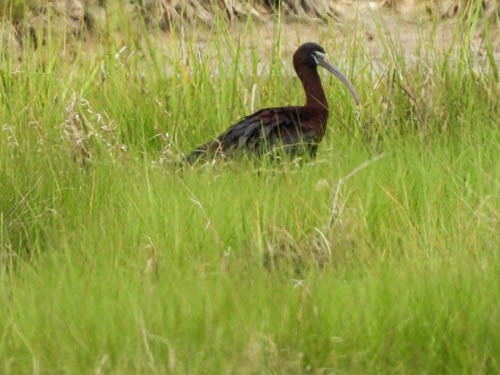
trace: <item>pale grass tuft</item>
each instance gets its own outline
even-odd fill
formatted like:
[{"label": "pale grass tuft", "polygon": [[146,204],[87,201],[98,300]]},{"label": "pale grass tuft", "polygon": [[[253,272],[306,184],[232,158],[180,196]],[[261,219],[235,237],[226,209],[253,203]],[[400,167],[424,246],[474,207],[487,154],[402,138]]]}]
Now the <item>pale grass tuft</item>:
[{"label": "pale grass tuft", "polygon": [[266,243],[265,251],[263,255],[263,263],[264,267],[270,270],[293,270],[295,274],[300,274],[306,269],[311,267],[316,268],[322,268],[332,260],[332,253],[337,250],[336,247],[340,244],[333,240],[333,237],[341,237],[333,234],[328,240],[323,232],[316,230],[310,234],[303,234],[298,237],[294,235],[286,228],[274,226],[270,230],[268,235],[269,239]]},{"label": "pale grass tuft", "polygon": [[99,359],[97,365],[95,369],[94,374],[97,375],[105,374],[106,372],[104,369],[109,362],[110,358],[108,354],[103,354]]},{"label": "pale grass tuft", "polygon": [[332,189],[333,195],[331,213],[328,225],[331,226],[335,224],[336,220],[339,221],[340,217],[343,210],[338,207],[340,207],[339,200],[339,195],[342,185],[346,183],[349,179],[361,171],[382,158],[385,154],[380,154],[364,162],[359,165],[346,175],[339,179],[339,180]]},{"label": "pale grass tuft", "polygon": [[156,246],[151,237],[147,236],[147,244],[143,246],[143,250],[147,253],[147,257],[146,264],[144,270],[144,275],[150,275],[157,274],[159,266],[160,260],[160,253],[157,246]]},{"label": "pale grass tuft", "polygon": [[10,124],[3,124],[2,127],[2,132],[7,135],[6,136],[6,143],[9,148],[15,148],[19,147],[19,142],[14,127],[9,125]]},{"label": "pale grass tuft", "polygon": [[95,111],[87,100],[83,98],[79,98],[74,93],[66,108],[66,120],[61,124],[63,139],[69,147],[74,158],[79,164],[84,164],[90,160],[101,150],[106,152],[113,160],[120,155],[127,152],[128,148],[125,144],[121,143],[117,131],[116,126],[106,113],[102,114]]},{"label": "pale grass tuft", "polygon": [[154,129],[156,133],[153,139],[159,139],[161,143],[161,150],[160,154],[157,159],[153,160],[153,165],[166,166],[177,166],[184,162],[184,154],[178,149],[176,140],[172,137],[168,131],[162,131],[158,126]]}]

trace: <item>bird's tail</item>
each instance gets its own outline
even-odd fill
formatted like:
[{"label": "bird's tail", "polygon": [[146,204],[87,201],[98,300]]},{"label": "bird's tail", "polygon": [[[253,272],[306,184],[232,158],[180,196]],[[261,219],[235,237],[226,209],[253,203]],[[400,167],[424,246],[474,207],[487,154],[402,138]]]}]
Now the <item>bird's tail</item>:
[{"label": "bird's tail", "polygon": [[186,158],[186,159],[189,164],[193,164],[201,160],[206,160],[212,158],[223,151],[222,143],[218,139],[211,141],[200,146],[195,148]]}]

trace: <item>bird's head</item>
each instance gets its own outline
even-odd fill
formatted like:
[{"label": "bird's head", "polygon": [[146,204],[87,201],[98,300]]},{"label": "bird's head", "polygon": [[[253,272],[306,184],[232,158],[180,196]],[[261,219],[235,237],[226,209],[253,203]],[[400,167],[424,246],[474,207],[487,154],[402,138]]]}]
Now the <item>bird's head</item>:
[{"label": "bird's head", "polygon": [[336,76],[350,91],[357,105],[359,105],[359,98],[354,88],[347,78],[335,67],[329,62],[325,50],[319,45],[308,41],[300,46],[293,56],[293,63],[296,71],[298,72],[302,71],[304,67],[316,69],[317,66],[321,66]]}]

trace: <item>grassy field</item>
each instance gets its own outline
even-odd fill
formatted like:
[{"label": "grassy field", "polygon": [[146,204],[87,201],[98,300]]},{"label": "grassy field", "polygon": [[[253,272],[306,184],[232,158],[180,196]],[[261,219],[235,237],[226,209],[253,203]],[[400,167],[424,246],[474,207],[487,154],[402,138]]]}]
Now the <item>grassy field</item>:
[{"label": "grassy field", "polygon": [[[291,52],[301,41],[301,25],[283,24],[255,25],[250,21],[229,27],[222,18],[212,30],[180,28],[167,35],[144,29],[139,22],[121,18],[118,11],[107,30],[85,42],[49,30],[35,51],[26,38],[22,53],[14,53],[4,39],[0,60],[0,374],[50,373],[143,373],[258,374],[307,373],[493,374],[500,372],[499,201],[500,167],[500,86],[491,35],[496,25],[482,25],[478,16],[456,23],[451,46],[435,46],[432,33],[418,37],[416,55],[408,55],[397,39],[386,37],[379,22],[381,62],[371,60],[362,28],[352,34],[353,26],[320,25],[315,36],[360,93],[362,107],[356,109],[347,91],[334,79],[321,72],[332,108],[329,129],[315,161],[271,163],[252,160],[222,161],[189,167],[178,164],[183,155],[253,109],[303,102],[300,83],[291,70]],[[481,29],[481,56],[470,47]]]}]

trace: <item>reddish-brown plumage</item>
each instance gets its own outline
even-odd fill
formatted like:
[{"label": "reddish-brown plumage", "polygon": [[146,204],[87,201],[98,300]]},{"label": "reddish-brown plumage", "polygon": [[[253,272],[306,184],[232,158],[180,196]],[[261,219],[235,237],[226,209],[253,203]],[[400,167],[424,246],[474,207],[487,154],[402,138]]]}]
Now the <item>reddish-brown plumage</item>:
[{"label": "reddish-brown plumage", "polygon": [[305,153],[314,156],[318,146],[325,133],[328,117],[328,105],[326,97],[317,69],[318,65],[324,67],[342,81],[349,89],[357,104],[359,104],[358,96],[350,83],[338,70],[328,63],[324,49],[315,43],[304,43],[293,55],[294,68],[302,83],[307,101],[304,106],[295,106],[271,108],[264,109],[244,118],[221,134],[216,139],[196,148],[188,157],[189,162],[193,162],[203,157],[226,156],[238,150],[244,150],[251,153],[261,155],[277,149],[293,155]]}]

